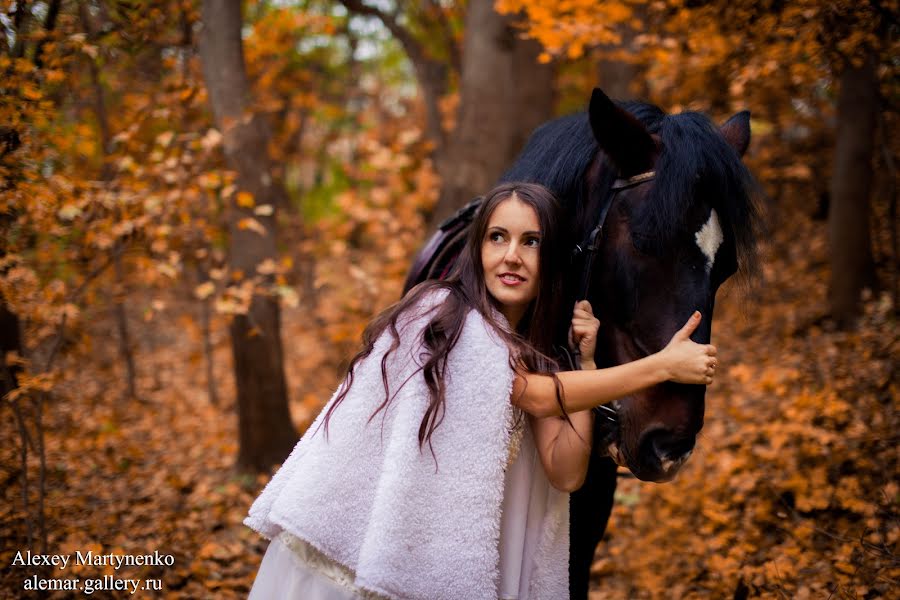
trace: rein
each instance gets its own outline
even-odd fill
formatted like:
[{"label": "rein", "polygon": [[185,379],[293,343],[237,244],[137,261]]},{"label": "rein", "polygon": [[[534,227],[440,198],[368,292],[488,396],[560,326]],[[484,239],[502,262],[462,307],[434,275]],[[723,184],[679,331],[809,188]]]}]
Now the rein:
[{"label": "rein", "polygon": [[583,270],[577,299],[586,299],[590,285],[595,257],[602,239],[603,227],[609,211],[615,200],[616,196],[620,191],[631,188],[654,179],[656,175],[655,171],[648,171],[624,179],[620,178],[615,180],[612,187],[612,194],[609,200],[601,210],[596,225],[581,244],[576,244],[573,250],[573,259],[585,254],[585,262]]}]

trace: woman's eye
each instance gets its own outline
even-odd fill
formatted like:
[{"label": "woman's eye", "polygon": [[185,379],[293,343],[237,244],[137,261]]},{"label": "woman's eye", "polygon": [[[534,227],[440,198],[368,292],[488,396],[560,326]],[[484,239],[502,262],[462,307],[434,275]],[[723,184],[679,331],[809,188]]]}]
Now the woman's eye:
[{"label": "woman's eye", "polygon": [[493,242],[499,242],[503,241],[503,235],[499,232],[493,232],[489,234],[489,240]]},{"label": "woman's eye", "polygon": [[525,241],[525,246],[528,247],[537,247],[541,244],[539,238],[530,238]]}]

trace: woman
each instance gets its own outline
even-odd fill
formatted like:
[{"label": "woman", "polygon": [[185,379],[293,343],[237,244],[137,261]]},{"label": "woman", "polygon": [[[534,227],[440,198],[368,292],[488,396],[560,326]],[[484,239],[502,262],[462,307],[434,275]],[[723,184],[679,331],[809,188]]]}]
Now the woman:
[{"label": "woman", "polygon": [[700,321],[698,312],[660,353],[609,369],[596,370],[592,360],[598,324],[586,302],[577,303],[572,321],[573,336],[582,354],[582,371],[556,372],[551,324],[560,311],[561,275],[545,265],[563,264],[558,205],[549,190],[535,184],[507,183],[487,194],[472,226],[469,241],[448,281],[422,283],[371,322],[364,335],[364,345],[334,397],[251,507],[245,523],[271,540],[251,593],[251,598],[420,598],[424,599],[525,598],[562,598],[568,595],[568,493],[582,485],[591,445],[592,408],[666,380],[709,384],[715,368],[715,347],[693,343],[687,338]]}]

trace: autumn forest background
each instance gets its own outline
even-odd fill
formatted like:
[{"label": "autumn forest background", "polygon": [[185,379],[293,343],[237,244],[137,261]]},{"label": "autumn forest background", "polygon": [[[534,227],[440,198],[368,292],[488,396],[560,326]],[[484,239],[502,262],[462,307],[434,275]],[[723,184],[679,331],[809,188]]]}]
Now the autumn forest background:
[{"label": "autumn forest background", "polygon": [[[720,123],[738,110],[751,110],[752,141],[745,160],[759,181],[765,225],[760,273],[719,291],[713,336],[724,368],[707,393],[706,424],[691,462],[673,483],[658,485],[620,478],[612,520],[592,570],[592,598],[900,598],[900,462],[897,413],[898,317],[897,162],[900,157],[900,7],[896,0],[615,0],[606,1],[440,0],[0,0],[0,491],[0,597],[74,597],[74,593],[26,593],[26,576],[78,576],[79,572],[11,567],[14,552],[169,553],[175,566],[133,569],[116,576],[161,579],[163,598],[245,598],[267,543],[241,523],[252,500],[331,394],[371,315],[397,299],[412,256],[438,221],[497,181],[537,124],[582,109],[597,84],[615,99],[647,99],[670,112],[701,109]],[[117,573],[87,568],[83,577]]]}]

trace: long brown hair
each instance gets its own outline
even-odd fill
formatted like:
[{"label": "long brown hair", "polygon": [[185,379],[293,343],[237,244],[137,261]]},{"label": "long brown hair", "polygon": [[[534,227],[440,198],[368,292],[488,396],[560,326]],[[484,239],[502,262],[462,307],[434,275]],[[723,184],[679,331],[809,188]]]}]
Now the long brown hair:
[{"label": "long brown hair", "polygon": [[[401,345],[397,319],[432,291],[445,290],[449,292],[445,300],[432,311],[434,315],[422,332],[422,342],[429,355],[421,368],[430,396],[430,403],[419,427],[418,436],[420,448],[427,442],[431,448],[431,436],[444,417],[445,381],[448,357],[458,341],[466,316],[473,309],[493,327],[510,348],[510,366],[514,369],[552,375],[556,385],[557,401],[567,421],[568,417],[563,406],[561,385],[554,373],[560,368],[554,357],[554,325],[560,317],[560,300],[562,296],[563,254],[561,240],[561,211],[558,201],[548,189],[533,183],[510,182],[499,185],[485,196],[472,224],[467,242],[450,275],[443,281],[430,280],[415,286],[398,302],[384,310],[368,325],[363,334],[363,347],[349,363],[347,376],[324,419],[326,435],[330,418],[336,408],[345,398],[353,384],[354,370],[359,361],[370,355],[378,339],[388,330],[393,339],[391,345],[381,359],[381,371],[385,394],[384,399],[370,417],[369,422],[391,402],[399,390],[391,394],[388,388],[387,358]],[[514,331],[495,319],[492,308],[499,310],[500,304],[486,290],[481,252],[490,217],[498,205],[512,198],[516,198],[533,209],[537,215],[541,234],[539,249],[539,287],[537,297],[533,300]]]}]

